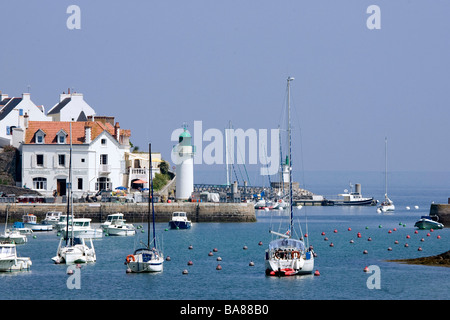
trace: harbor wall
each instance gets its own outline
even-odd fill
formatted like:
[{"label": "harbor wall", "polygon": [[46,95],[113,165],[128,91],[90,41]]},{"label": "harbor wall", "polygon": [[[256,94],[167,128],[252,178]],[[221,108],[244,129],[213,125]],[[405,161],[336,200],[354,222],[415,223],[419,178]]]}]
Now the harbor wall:
[{"label": "harbor wall", "polygon": [[[256,222],[256,217],[253,203],[204,203],[182,202],[176,202],[172,203],[155,203],[155,222],[168,222],[175,211],[184,211],[192,222]],[[91,218],[93,222],[101,222],[105,220],[107,215],[122,212],[126,220],[131,223],[139,223],[147,221],[149,207],[149,203],[74,203],[73,206],[74,217],[80,217]],[[63,204],[48,204],[26,203],[2,204],[0,206],[0,223],[4,223],[6,218],[6,212],[8,206],[8,223],[12,223],[15,221],[22,221],[22,216],[27,213],[31,213],[36,215],[39,221],[44,218],[48,211],[61,211],[64,215],[67,211],[67,205]]]},{"label": "harbor wall", "polygon": [[450,227],[450,204],[431,204],[430,208],[430,212],[429,214],[430,216],[434,216],[434,215],[439,217],[439,222],[443,223],[445,227]]}]

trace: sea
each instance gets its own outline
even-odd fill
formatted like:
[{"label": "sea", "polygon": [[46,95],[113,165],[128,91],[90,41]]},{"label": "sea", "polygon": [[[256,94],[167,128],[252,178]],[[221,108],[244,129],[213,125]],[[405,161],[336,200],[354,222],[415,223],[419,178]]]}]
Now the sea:
[{"label": "sea", "polygon": [[[264,253],[272,237],[268,230],[287,230],[288,212],[256,210],[257,221],[252,223],[195,223],[189,230],[168,230],[168,223],[156,223],[156,235],[166,257],[170,256],[170,261],[164,261],[164,272],[151,274],[134,274],[126,272],[125,258],[142,242],[146,243],[149,230],[146,222],[134,222],[139,227],[137,235],[130,237],[118,237],[106,236],[94,242],[97,258],[95,263],[80,265],[73,274],[68,274],[68,265],[55,265],[51,259],[56,253],[60,237],[54,232],[35,232],[33,236],[28,236],[28,242],[17,247],[18,254],[32,259],[32,268],[27,271],[0,274],[0,300],[157,300],[182,301],[256,301],[260,303],[285,300],[447,300],[450,292],[450,268],[399,263],[390,260],[432,256],[448,251],[450,242],[450,229],[415,231],[414,224],[420,217],[429,213],[431,203],[447,203],[450,193],[450,173],[425,173],[398,172],[389,175],[389,196],[396,205],[395,213],[379,214],[374,206],[321,206],[293,208],[298,235],[303,235],[307,245],[312,245],[316,254],[314,269],[320,274],[280,278],[265,276]],[[362,195],[382,200],[384,196],[384,174],[375,172],[309,172],[304,177],[309,183],[306,188],[315,193],[329,196],[338,194],[349,188],[349,182],[362,184]],[[368,266],[369,272],[363,271]]]}]

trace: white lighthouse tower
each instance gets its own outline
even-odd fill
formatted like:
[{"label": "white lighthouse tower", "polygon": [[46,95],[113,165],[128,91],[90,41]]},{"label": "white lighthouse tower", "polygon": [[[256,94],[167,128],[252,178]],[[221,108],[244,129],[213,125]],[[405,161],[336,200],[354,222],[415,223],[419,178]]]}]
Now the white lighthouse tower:
[{"label": "white lighthouse tower", "polygon": [[176,164],[176,200],[186,200],[190,198],[192,193],[194,189],[193,166],[193,159],[195,152],[195,148],[192,144],[192,137],[187,129],[185,125],[184,130],[179,137],[179,143],[175,145],[172,151],[174,153],[172,159],[177,159]]}]

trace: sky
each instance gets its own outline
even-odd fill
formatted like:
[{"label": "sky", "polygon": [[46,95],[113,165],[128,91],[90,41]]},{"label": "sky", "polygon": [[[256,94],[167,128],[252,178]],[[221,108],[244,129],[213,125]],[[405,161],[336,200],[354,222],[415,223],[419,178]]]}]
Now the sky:
[{"label": "sky", "polygon": [[[273,129],[285,124],[286,78],[295,77],[291,87],[293,165],[308,170],[338,170],[385,171],[385,136],[388,140],[388,168],[393,171],[448,171],[450,154],[448,146],[450,113],[449,102],[450,48],[450,2],[442,0],[430,1],[345,0],[301,1],[236,0],[218,1],[204,0],[62,1],[2,1],[0,67],[0,91],[17,97],[30,90],[32,101],[48,110],[58,102],[59,94],[69,88],[84,94],[85,101],[100,115],[114,116],[122,128],[131,130],[131,142],[146,151],[152,142],[152,150],[161,152],[164,159],[171,161],[172,132],[186,123],[192,134],[195,121],[202,121],[203,131],[212,128],[223,130],[231,123],[234,128],[251,129]],[[380,7],[380,29],[369,29],[366,21],[374,16],[366,11],[371,4]],[[66,25],[73,13],[66,11],[71,4],[80,7],[80,29],[71,29]],[[206,169],[223,170],[223,165],[213,165]]]}]

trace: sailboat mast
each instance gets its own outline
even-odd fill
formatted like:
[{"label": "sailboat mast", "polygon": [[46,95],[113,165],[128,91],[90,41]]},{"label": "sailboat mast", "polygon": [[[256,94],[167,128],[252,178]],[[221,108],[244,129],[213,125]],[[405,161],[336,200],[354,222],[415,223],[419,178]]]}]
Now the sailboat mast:
[{"label": "sailboat mast", "polygon": [[[156,249],[156,245],[155,220],[154,204],[153,193],[153,188],[152,169],[152,164],[151,147],[151,143],[149,143],[149,178],[150,182],[151,198],[149,202],[149,207],[151,202],[152,211],[153,231],[153,242]],[[148,247],[150,247],[150,233],[149,231],[148,238]],[[148,230],[150,230],[150,219],[148,219]]]},{"label": "sailboat mast", "polygon": [[288,109],[288,133],[289,155],[289,197],[290,219],[290,235],[292,235],[293,229],[293,208],[292,204],[293,200],[292,179],[292,162],[291,129],[291,124],[290,103],[290,82],[294,80],[294,78],[292,77],[288,77],[287,81]]},{"label": "sailboat mast", "polygon": [[387,198],[387,137],[385,137],[385,198]]},{"label": "sailboat mast", "polygon": [[[68,245],[69,233],[69,222],[70,204],[70,200],[72,177],[72,122],[70,122],[69,125],[70,128],[69,133],[70,140],[69,155],[69,181],[67,185],[66,195],[67,199],[67,207],[66,226],[66,232],[65,236],[66,246]],[[73,216],[72,218],[72,223],[73,221]],[[72,228],[72,232],[73,234],[73,230]]]}]

